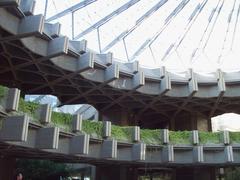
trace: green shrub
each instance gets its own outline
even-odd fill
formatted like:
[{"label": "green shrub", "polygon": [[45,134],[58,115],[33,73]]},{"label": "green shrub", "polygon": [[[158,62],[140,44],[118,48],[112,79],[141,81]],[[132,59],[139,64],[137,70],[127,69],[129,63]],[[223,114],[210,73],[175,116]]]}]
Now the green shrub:
[{"label": "green shrub", "polygon": [[159,129],[152,130],[150,129],[141,129],[140,132],[140,136],[142,141],[147,144],[156,144],[156,145],[158,144],[162,144],[162,139],[161,130]]},{"label": "green shrub", "polygon": [[112,124],[112,128],[111,137],[115,138],[115,139],[120,141],[131,142],[132,140],[132,129],[134,128],[130,127],[124,127],[113,125]]},{"label": "green shrub", "polygon": [[45,180],[52,176],[61,174],[63,176],[68,176],[72,170],[72,168],[71,168],[65,164],[60,163],[56,163],[52,161],[48,160],[40,160],[22,159],[18,159],[16,163],[17,170],[23,174],[24,178],[24,180]]},{"label": "green shrub", "polygon": [[191,131],[169,131],[169,140],[171,144],[191,144],[191,140],[190,139],[191,135]]},{"label": "green shrub", "polygon": [[218,132],[212,133],[214,132],[199,132],[199,140],[200,144],[218,144],[222,143],[220,141],[220,133]]},{"label": "green shrub", "polygon": [[240,132],[229,132],[230,139],[231,143],[240,143]]},{"label": "green shrub", "polygon": [[71,128],[72,121],[73,117],[74,116],[68,113],[55,112],[53,111],[52,113],[51,122],[61,128],[67,131],[69,131]]},{"label": "green shrub", "polygon": [[0,86],[0,99],[2,99],[6,94],[8,90],[8,88],[3,86]]},{"label": "green shrub", "polygon": [[103,126],[102,122],[91,121],[87,120],[83,120],[82,125],[82,130],[86,133],[90,135],[91,137],[98,138],[102,138],[103,132]]},{"label": "green shrub", "polygon": [[38,117],[36,115],[36,111],[40,106],[40,104],[33,102],[26,101],[22,98],[20,98],[19,103],[19,109],[18,111],[28,114],[29,116],[34,118],[34,120],[39,120],[37,119]]}]

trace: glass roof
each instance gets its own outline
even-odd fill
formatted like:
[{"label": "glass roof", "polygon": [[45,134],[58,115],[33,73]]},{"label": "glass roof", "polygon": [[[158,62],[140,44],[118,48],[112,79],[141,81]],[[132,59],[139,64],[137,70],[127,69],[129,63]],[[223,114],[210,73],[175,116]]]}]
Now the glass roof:
[{"label": "glass roof", "polygon": [[80,1],[72,0],[37,0],[35,10],[35,14],[45,14],[46,21],[50,23],[60,22],[62,24],[61,33],[75,40],[87,39],[89,48],[101,53],[112,52],[115,59],[124,62],[128,62],[139,61],[142,66],[153,68],[164,66],[170,71],[180,72],[192,67],[195,71],[202,72],[212,72],[219,68],[225,71],[240,71],[240,24],[239,20],[240,8],[240,0],[84,0]]}]

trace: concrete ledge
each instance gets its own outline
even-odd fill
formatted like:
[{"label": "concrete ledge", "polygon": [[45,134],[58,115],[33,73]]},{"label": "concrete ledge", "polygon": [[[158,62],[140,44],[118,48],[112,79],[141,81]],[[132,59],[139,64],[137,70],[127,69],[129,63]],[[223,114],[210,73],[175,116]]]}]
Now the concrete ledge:
[{"label": "concrete ledge", "polygon": [[77,70],[77,71],[81,72],[94,68],[94,54],[89,52],[87,52],[80,56],[80,59],[78,63]]},{"label": "concrete ledge", "polygon": [[146,152],[146,144],[142,143],[137,143],[139,144],[133,144],[132,151],[132,160],[135,161],[143,161],[145,160]]},{"label": "concrete ledge", "polygon": [[113,158],[113,159],[117,158],[117,141],[113,139],[114,140],[104,140],[102,145],[101,156],[103,158]]},{"label": "concrete ledge", "polygon": [[0,140],[5,141],[17,141],[15,142],[22,141],[27,141],[28,133],[28,129],[29,117],[25,115],[23,116],[14,116],[8,117],[2,121],[2,126],[0,129]]},{"label": "concrete ledge", "polygon": [[113,64],[113,65],[107,67],[107,69],[105,71],[104,79],[104,83],[108,83],[117,79],[118,77],[119,79],[119,66],[117,64]]},{"label": "concrete ledge", "polygon": [[5,107],[7,111],[18,111],[19,102],[20,98],[20,90],[16,88],[10,88],[8,91],[6,106],[7,107]]},{"label": "concrete ledge", "polygon": [[192,144],[196,145],[199,144],[199,139],[198,130],[193,130],[192,133],[192,138],[191,136],[192,142]]},{"label": "concrete ledge", "polygon": [[103,138],[107,138],[111,137],[111,122],[109,121],[103,121]]},{"label": "concrete ledge", "polygon": [[132,87],[131,88],[132,90],[137,89],[143,86],[144,86],[145,82],[145,79],[144,72],[140,72],[142,71],[139,72],[135,74],[134,75],[132,81]]},{"label": "concrete ledge", "polygon": [[75,133],[83,131],[82,130],[82,115],[78,114],[77,114],[73,116],[72,123],[72,131]]},{"label": "concrete ledge", "polygon": [[81,135],[75,136],[71,138],[70,148],[70,152],[71,154],[82,155],[87,155],[89,152],[89,146],[90,136],[86,134]]},{"label": "concrete ledge", "polygon": [[45,23],[44,26],[44,33],[48,35],[50,37],[55,38],[59,37],[60,33],[61,27],[60,23],[51,24],[49,23]]},{"label": "concrete ledge", "polygon": [[174,162],[174,150],[173,145],[166,145],[168,146],[164,146],[162,150],[162,161],[166,163],[173,162]]},{"label": "concrete ledge", "polygon": [[230,143],[230,139],[229,132],[227,131],[222,131],[221,134],[221,140],[225,145],[229,145]]},{"label": "concrete ledge", "polygon": [[70,40],[69,43],[70,48],[75,50],[77,53],[81,53],[81,54],[86,52],[87,50],[87,41],[86,40],[76,41]]},{"label": "concrete ledge", "polygon": [[224,152],[225,156],[225,161],[228,163],[234,162],[233,151],[232,146],[225,146]]},{"label": "concrete ledge", "polygon": [[20,8],[21,10],[26,16],[33,15],[34,7],[35,9],[35,3],[37,3],[33,0],[20,0]]},{"label": "concrete ledge", "polygon": [[52,121],[51,120],[52,109],[50,104],[42,104],[44,105],[40,105],[40,106],[37,111],[38,112],[36,112],[39,118],[39,121],[43,124],[48,124]]},{"label": "concrete ledge", "polygon": [[56,149],[58,148],[59,136],[59,128],[55,127],[49,127],[47,128],[40,128],[37,133],[36,146],[35,144],[36,148],[43,149]]},{"label": "concrete ledge", "polygon": [[52,40],[50,42],[48,45],[47,54],[48,57],[55,57],[63,54],[67,54],[68,50],[69,40],[67,37],[63,36],[64,37],[59,37]]},{"label": "concrete ledge", "polygon": [[196,163],[200,163],[204,162],[203,147],[204,146],[194,146],[193,149],[193,162]]},{"label": "concrete ledge", "polygon": [[161,136],[162,136],[163,145],[164,144],[169,144],[169,130],[167,129],[163,129],[162,132]]},{"label": "concrete ledge", "polygon": [[132,141],[135,142],[139,142],[140,140],[140,127],[138,126],[134,126],[132,130]]},{"label": "concrete ledge", "polygon": [[15,7],[20,5],[21,0],[1,0],[0,3],[0,7],[5,7],[14,6]]}]

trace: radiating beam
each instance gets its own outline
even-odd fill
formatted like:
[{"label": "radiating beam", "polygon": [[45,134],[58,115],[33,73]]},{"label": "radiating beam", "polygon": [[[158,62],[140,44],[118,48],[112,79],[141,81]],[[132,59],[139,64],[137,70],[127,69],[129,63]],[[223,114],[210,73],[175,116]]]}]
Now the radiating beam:
[{"label": "radiating beam", "polygon": [[128,2],[120,7],[103,18],[94,24],[90,27],[85,30],[76,36],[74,39],[78,39],[83,36],[89,33],[95,29],[99,28],[101,26],[106,23],[114,17],[120,14],[135,4],[141,0],[132,0]]},{"label": "radiating beam", "polygon": [[66,9],[58,13],[47,19],[46,18],[46,22],[49,22],[64,16],[68,14],[69,13],[76,11],[87,6],[96,1],[97,0],[86,0],[84,1],[83,1]]},{"label": "radiating beam", "polygon": [[118,36],[103,49],[102,52],[105,52],[113,46],[122,39],[129,35],[132,32],[138,27],[139,27],[142,22],[149,17],[161,7],[169,0],[162,0],[160,1],[156,4],[149,10],[145,13],[138,19],[136,21],[135,25],[128,30],[126,30],[123,32]]},{"label": "radiating beam", "polygon": [[153,37],[146,40],[141,46],[134,54],[131,59],[134,58],[141,53],[148,47],[150,47],[152,43],[156,40],[165,29],[172,20],[177,14],[181,12],[181,11],[187,4],[190,0],[183,0],[182,2],[178,4],[178,5],[170,14],[165,20],[165,24],[163,26]]},{"label": "radiating beam", "polygon": [[231,47],[231,51],[234,44],[235,37],[236,33],[236,30],[238,26],[237,27],[239,18],[240,10],[240,2],[239,4],[237,14],[237,16],[235,22],[233,34],[232,38]]}]

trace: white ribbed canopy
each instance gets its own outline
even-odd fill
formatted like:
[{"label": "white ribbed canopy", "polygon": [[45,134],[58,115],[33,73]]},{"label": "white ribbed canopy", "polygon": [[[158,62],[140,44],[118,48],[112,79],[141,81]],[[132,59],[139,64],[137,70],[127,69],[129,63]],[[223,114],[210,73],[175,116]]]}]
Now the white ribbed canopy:
[{"label": "white ribbed canopy", "polygon": [[77,40],[85,39],[89,42],[87,47],[101,53],[112,51],[115,59],[125,62],[138,61],[145,67],[154,68],[165,65],[169,71],[180,72],[192,67],[195,71],[202,72],[212,72],[219,68],[225,71],[240,71],[240,24],[239,20],[240,8],[240,0],[140,0],[84,0],[80,1],[72,0],[48,0],[47,7],[44,0],[37,0],[35,14],[44,13],[46,7],[46,20],[50,23],[60,22],[62,24],[61,33]]}]

